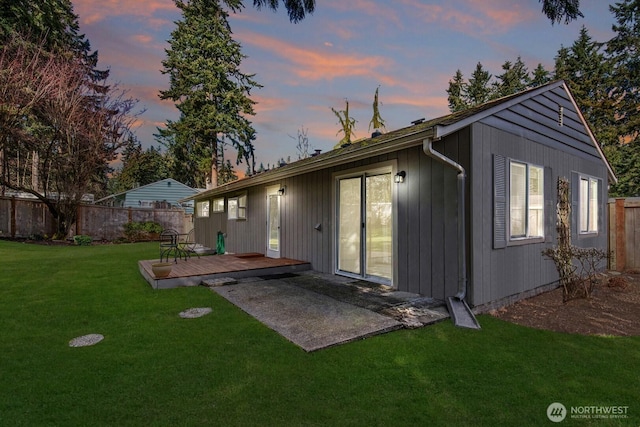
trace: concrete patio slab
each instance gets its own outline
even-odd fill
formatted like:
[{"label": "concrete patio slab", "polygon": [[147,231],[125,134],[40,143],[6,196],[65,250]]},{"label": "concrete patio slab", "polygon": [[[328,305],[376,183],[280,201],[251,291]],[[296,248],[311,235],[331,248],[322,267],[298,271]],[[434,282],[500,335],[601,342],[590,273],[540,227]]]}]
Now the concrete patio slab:
[{"label": "concrete patio slab", "polygon": [[274,279],[252,281],[214,288],[212,290],[306,351],[309,352],[402,328],[403,324],[392,318],[352,304],[340,301],[323,294],[309,290],[283,280]]}]

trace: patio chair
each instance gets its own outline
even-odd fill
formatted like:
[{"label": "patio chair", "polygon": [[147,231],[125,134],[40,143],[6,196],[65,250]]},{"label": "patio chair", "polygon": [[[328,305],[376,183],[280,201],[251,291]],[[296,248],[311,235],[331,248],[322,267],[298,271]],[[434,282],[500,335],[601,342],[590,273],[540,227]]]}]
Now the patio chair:
[{"label": "patio chair", "polygon": [[169,256],[173,254],[174,258],[174,262],[176,262],[179,255],[178,240],[179,235],[177,231],[172,229],[166,229],[161,232],[160,237],[160,259],[161,263],[165,256],[168,263]]},{"label": "patio chair", "polygon": [[184,236],[184,240],[179,241],[179,247],[182,252],[187,256],[191,256],[192,253],[199,257],[200,254],[195,250],[199,245],[195,241],[195,236],[194,229],[192,229]]}]

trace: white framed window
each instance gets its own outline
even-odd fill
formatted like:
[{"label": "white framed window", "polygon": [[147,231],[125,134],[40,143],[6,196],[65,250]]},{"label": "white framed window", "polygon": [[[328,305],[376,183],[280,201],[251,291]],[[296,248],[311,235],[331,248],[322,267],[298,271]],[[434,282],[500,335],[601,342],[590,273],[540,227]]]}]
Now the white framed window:
[{"label": "white framed window", "polygon": [[544,168],[526,163],[510,160],[509,165],[509,216],[510,236],[511,240],[534,238],[544,238]]},{"label": "white framed window", "polygon": [[218,199],[214,199],[213,202],[212,211],[215,213],[219,213],[224,212],[224,198],[216,198]]},{"label": "white framed window", "polygon": [[200,201],[196,203],[196,216],[200,218],[207,217],[209,217],[210,209],[210,203],[207,199],[207,201]]},{"label": "white framed window", "polygon": [[598,198],[599,184],[598,179],[586,176],[580,176],[579,181],[579,231],[581,234],[596,233],[598,232],[598,213],[599,209],[598,202]]},{"label": "white framed window", "polygon": [[246,219],[247,201],[247,195],[241,195],[233,198],[229,198],[227,202],[228,208],[228,219],[231,220]]}]

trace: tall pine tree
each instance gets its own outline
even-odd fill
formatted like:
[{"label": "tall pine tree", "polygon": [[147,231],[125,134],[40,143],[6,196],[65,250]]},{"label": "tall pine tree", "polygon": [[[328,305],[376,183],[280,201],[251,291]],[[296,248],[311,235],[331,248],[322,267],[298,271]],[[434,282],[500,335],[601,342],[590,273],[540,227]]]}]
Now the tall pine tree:
[{"label": "tall pine tree", "polygon": [[160,92],[160,99],[172,99],[182,115],[177,122],[167,122],[167,127],[159,133],[178,162],[175,166],[178,170],[186,163],[199,165],[197,175],[190,180],[189,185],[202,186],[207,176],[211,187],[216,187],[219,182],[218,172],[224,165],[219,156],[221,147],[226,140],[237,151],[236,164],[244,160],[251,164],[254,149],[252,139],[255,132],[248,117],[254,115],[254,103],[249,96],[252,89],[260,86],[251,75],[243,73],[239,68],[244,57],[240,44],[233,40],[228,20],[228,14],[216,0],[175,0],[176,6],[182,11],[182,20],[178,22],[169,42],[170,48],[166,50],[167,58],[163,61],[164,73],[170,76],[170,89]]},{"label": "tall pine tree", "polygon": [[456,112],[464,110],[470,107],[469,106],[465,98],[467,84],[464,80],[463,74],[459,68],[455,74],[452,80],[449,81],[449,86],[446,91],[448,95],[448,100],[449,108],[451,112]]},{"label": "tall pine tree", "polygon": [[587,29],[583,26],[580,31],[578,38],[569,49],[563,47],[559,50],[556,60],[555,78],[564,80],[569,86],[581,110],[591,125],[598,140],[602,146],[616,142],[612,140],[612,112],[609,95],[610,81],[609,83],[610,68],[605,60],[603,48],[603,43],[594,41],[589,34]]},{"label": "tall pine tree", "polygon": [[507,60],[502,66],[503,74],[496,76],[497,81],[494,84],[494,97],[498,98],[510,95],[527,89],[531,83],[531,79],[524,63],[522,61],[519,56],[514,64]]},{"label": "tall pine tree", "polygon": [[613,186],[610,194],[620,196],[640,196],[640,170],[638,166],[640,162],[640,0],[624,0],[610,6],[610,11],[614,14],[615,22],[612,28],[616,35],[607,44],[606,52],[612,75],[611,94],[613,105],[616,130],[616,143],[604,148],[613,164],[619,179],[619,183]]},{"label": "tall pine tree", "polygon": [[616,21],[612,28],[616,34],[607,44],[607,52],[614,82],[612,97],[618,101],[615,106],[616,110],[617,124],[621,129],[621,134],[628,138],[640,139],[640,6],[640,1],[625,0],[609,7],[614,16]]},{"label": "tall pine tree", "polygon": [[486,71],[480,62],[478,62],[475,69],[472,73],[467,86],[464,91],[464,93],[468,101],[468,105],[471,106],[479,105],[488,101],[492,98],[492,90],[490,83],[492,76],[487,70]]},{"label": "tall pine tree", "polygon": [[537,87],[543,85],[547,83],[551,80],[550,74],[549,70],[548,72],[540,62],[534,70],[533,69],[530,85],[532,87]]}]

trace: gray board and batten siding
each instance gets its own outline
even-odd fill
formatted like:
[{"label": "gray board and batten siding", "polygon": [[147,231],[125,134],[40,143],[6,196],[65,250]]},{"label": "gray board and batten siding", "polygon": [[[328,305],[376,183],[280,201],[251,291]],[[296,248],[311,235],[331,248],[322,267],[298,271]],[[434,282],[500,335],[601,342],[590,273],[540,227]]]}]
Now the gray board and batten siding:
[{"label": "gray board and batten siding", "polygon": [[397,222],[394,255],[394,279],[392,285],[399,290],[418,293],[440,299],[455,292],[457,284],[457,241],[455,237],[457,228],[455,196],[456,188],[455,173],[423,154],[421,139],[414,147],[299,175],[225,194],[225,198],[247,194],[247,220],[227,220],[227,212],[213,213],[207,218],[194,218],[195,227],[205,246],[214,247],[218,230],[226,234],[226,250],[233,253],[257,252],[264,253],[266,238],[266,187],[276,184],[287,189],[281,200],[281,256],[310,262],[314,270],[327,273],[335,273],[334,231],[335,217],[335,176],[354,170],[364,170],[390,166],[393,171],[405,170],[407,174],[404,184],[393,184]]},{"label": "gray board and batten siding", "polygon": [[[554,263],[541,255],[541,251],[556,243],[556,224],[557,182],[560,176],[570,180],[572,196],[577,194],[576,172],[600,179],[598,234],[581,235],[577,230],[577,206],[575,200],[572,209],[572,244],[581,247],[595,247],[606,250],[607,246],[606,196],[609,174],[609,169],[594,144],[567,92],[560,86],[487,117],[472,125],[471,204],[471,251],[470,302],[476,306],[523,294],[536,288],[556,282],[558,277]],[[501,157],[543,166],[545,170],[545,238],[543,242],[514,245],[496,243],[495,238],[495,197],[490,197],[495,188],[495,164]],[[558,122],[559,106],[563,107],[562,125]]]},{"label": "gray board and batten siding", "polygon": [[[600,179],[599,212],[604,212],[608,177],[614,179],[610,167],[594,143],[563,82],[554,83],[486,104],[467,111],[421,123],[294,163],[195,196],[196,201],[225,198],[225,211],[194,219],[197,239],[206,246],[215,247],[218,230],[226,233],[226,249],[230,252],[265,252],[267,231],[266,188],[275,185],[286,190],[281,199],[281,256],[310,262],[315,270],[327,273],[336,273],[336,177],[355,171],[387,167],[393,172],[406,171],[404,183],[393,184],[394,235],[393,250],[393,285],[396,289],[441,299],[456,294],[458,285],[457,194],[456,171],[427,156],[423,150],[423,140],[433,138],[435,149],[466,168],[465,205],[468,302],[475,306],[487,306],[498,301],[506,301],[558,281],[554,264],[542,256],[541,251],[555,242],[556,186],[558,177],[563,176],[575,181],[577,172]],[[506,165],[510,159],[544,167],[544,239],[527,241],[495,242],[499,232],[496,219],[496,159]],[[573,232],[573,243],[578,246],[607,249],[606,222],[603,213],[599,218],[598,233],[585,236]],[[247,220],[227,220],[227,198],[247,194]],[[559,106],[562,106],[562,123],[559,122]]]}]

